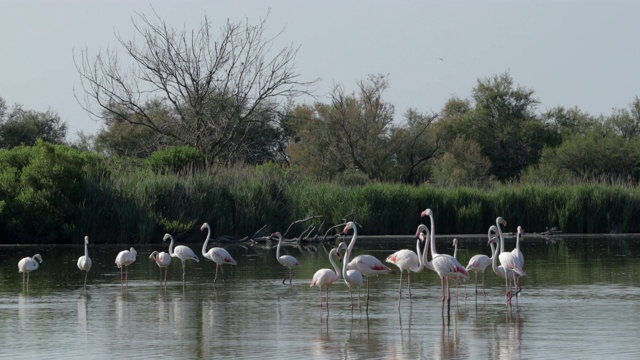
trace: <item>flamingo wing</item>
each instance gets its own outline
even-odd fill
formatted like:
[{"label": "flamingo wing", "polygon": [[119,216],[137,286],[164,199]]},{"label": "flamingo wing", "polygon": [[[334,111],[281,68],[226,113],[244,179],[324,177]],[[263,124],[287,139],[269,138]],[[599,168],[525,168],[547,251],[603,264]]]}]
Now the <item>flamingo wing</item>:
[{"label": "flamingo wing", "polygon": [[379,274],[388,273],[392,271],[389,267],[385,266],[381,261],[374,257],[370,255],[359,255],[351,261],[348,265],[347,269],[352,270],[357,270],[364,276],[374,276]]},{"label": "flamingo wing", "polygon": [[288,255],[283,255],[278,258],[278,261],[284,266],[290,268],[294,266],[298,266],[300,265],[298,261],[295,257]]},{"label": "flamingo wing", "polygon": [[472,271],[481,272],[485,271],[486,268],[491,265],[491,258],[486,255],[482,254],[477,254],[479,255],[475,255],[470,259],[468,264],[466,268],[467,271]]},{"label": "flamingo wing", "polygon": [[461,277],[467,279],[469,278],[469,274],[466,268],[461,265],[454,257],[446,254],[439,254],[431,260],[436,270],[441,277],[448,277],[459,278]]},{"label": "flamingo wing", "polygon": [[420,264],[417,253],[407,249],[402,249],[388,256],[385,261],[392,264],[396,265],[401,271],[410,270],[415,272],[419,268]]},{"label": "flamingo wing", "polygon": [[219,247],[216,247],[211,249],[207,254],[211,254],[210,259],[218,264],[224,264],[237,265],[236,261],[232,258],[230,254],[224,249]]},{"label": "flamingo wing", "polygon": [[182,260],[193,260],[197,262],[199,262],[198,258],[193,251],[193,250],[188,247],[183,245],[180,245],[175,247],[174,252],[175,256],[176,256]]}]

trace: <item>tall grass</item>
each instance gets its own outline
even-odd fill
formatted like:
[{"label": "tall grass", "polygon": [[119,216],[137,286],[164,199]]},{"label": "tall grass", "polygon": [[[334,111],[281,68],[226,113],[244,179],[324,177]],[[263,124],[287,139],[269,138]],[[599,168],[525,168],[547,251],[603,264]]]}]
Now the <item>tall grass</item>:
[{"label": "tall grass", "polygon": [[[275,231],[284,232],[294,220],[321,215],[313,224],[317,226],[324,224],[321,231],[342,221],[343,217],[350,214],[362,227],[360,233],[365,235],[412,234],[419,223],[429,221],[418,216],[423,209],[430,208],[434,211],[437,234],[485,233],[499,215],[508,221],[507,231],[514,231],[519,224],[528,232],[541,232],[554,226],[567,233],[621,233],[640,232],[640,223],[634,220],[640,215],[640,193],[636,188],[623,185],[608,185],[592,184],[550,187],[539,185],[504,185],[488,190],[469,188],[440,188],[394,184],[372,183],[360,186],[347,186],[301,179],[267,168],[238,167],[216,171],[164,174],[142,169],[106,172],[97,177],[87,177],[83,183],[83,200],[80,207],[76,238],[89,233],[98,243],[129,242],[159,242],[165,232],[171,232],[184,242],[201,242],[205,236],[198,230],[204,221],[210,224],[215,236],[247,237],[264,226],[267,233]],[[290,235],[299,235],[310,223],[294,226]]]}]

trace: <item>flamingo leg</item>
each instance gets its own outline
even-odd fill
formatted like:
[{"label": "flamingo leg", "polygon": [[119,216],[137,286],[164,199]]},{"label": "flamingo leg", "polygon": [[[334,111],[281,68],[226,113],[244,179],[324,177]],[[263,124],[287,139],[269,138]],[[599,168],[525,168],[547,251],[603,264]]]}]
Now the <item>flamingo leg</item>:
[{"label": "flamingo leg", "polygon": [[220,265],[216,264],[216,270],[214,278],[214,285],[217,281],[218,273],[218,266]]},{"label": "flamingo leg", "polygon": [[165,269],[165,273],[164,282],[166,288],[167,282],[167,277],[168,267],[166,267]]},{"label": "flamingo leg", "polygon": [[183,278],[183,282],[184,284],[186,271],[185,265],[186,266],[184,259],[182,262],[183,275],[182,273]]},{"label": "flamingo leg", "polygon": [[87,280],[88,272],[85,272],[85,275],[84,286],[86,289],[86,284]]},{"label": "flamingo leg", "polygon": [[401,271],[400,281],[399,288],[399,294],[398,307],[400,307],[401,300],[402,286],[402,281],[403,271]]},{"label": "flamingo leg", "polygon": [[412,298],[411,289],[411,273],[412,272],[408,271],[408,286],[409,296],[410,300]]},{"label": "flamingo leg", "polygon": [[128,287],[128,266],[126,266],[125,269],[125,279],[127,287]]}]

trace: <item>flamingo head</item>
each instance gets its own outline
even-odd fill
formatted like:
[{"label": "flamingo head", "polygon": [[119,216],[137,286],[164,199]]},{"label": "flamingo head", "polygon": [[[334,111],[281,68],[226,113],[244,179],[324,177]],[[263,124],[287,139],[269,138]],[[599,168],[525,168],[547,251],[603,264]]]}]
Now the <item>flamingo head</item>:
[{"label": "flamingo head", "polygon": [[270,237],[272,239],[279,239],[283,236],[278,232],[273,232]]},{"label": "flamingo head", "polygon": [[433,216],[433,213],[431,209],[429,208],[428,208],[421,213],[421,217],[430,216],[430,217]]},{"label": "flamingo head", "polygon": [[455,238],[453,240],[453,246],[457,246],[458,244],[458,240],[459,239]]},{"label": "flamingo head", "polygon": [[429,230],[428,229],[425,224],[420,224],[417,229],[415,236],[416,238],[421,240],[424,241],[423,237],[425,232]]},{"label": "flamingo head", "polygon": [[498,217],[496,220],[496,223],[506,227],[507,225],[507,221],[503,218],[502,217]]},{"label": "flamingo head", "polygon": [[497,238],[498,237],[494,236],[490,238],[488,242],[488,244],[493,244],[497,242]]},{"label": "flamingo head", "polygon": [[130,251],[135,257],[137,254],[137,250],[136,252],[135,248],[131,247],[130,250]]},{"label": "flamingo head", "polygon": [[84,239],[85,244],[88,244],[89,242],[89,237],[87,236],[85,236]]},{"label": "flamingo head", "polygon": [[158,255],[158,251],[154,251],[150,254],[149,258],[151,262],[152,261],[155,262],[156,260],[156,256]]},{"label": "flamingo head", "polygon": [[523,230],[521,226],[518,226],[517,229],[517,234],[520,236],[524,235],[523,234]]},{"label": "flamingo head", "polygon": [[164,241],[171,239],[171,235],[167,233],[166,233],[163,238],[163,242]]},{"label": "flamingo head", "polygon": [[345,226],[341,234],[342,235],[347,235],[348,231],[354,227],[355,226],[354,222],[350,221]]},{"label": "flamingo head", "polygon": [[208,223],[204,222],[200,229],[201,231],[205,231],[203,230],[208,229],[210,228]]},{"label": "flamingo head", "polygon": [[339,261],[342,261],[343,256],[340,251],[340,250],[344,250],[345,254],[346,254],[347,249],[347,245],[343,242],[342,242],[338,245],[337,250],[337,254]]},{"label": "flamingo head", "polygon": [[36,259],[40,262],[38,263],[41,263],[43,262],[42,258],[40,254],[37,254],[33,256],[32,259]]}]

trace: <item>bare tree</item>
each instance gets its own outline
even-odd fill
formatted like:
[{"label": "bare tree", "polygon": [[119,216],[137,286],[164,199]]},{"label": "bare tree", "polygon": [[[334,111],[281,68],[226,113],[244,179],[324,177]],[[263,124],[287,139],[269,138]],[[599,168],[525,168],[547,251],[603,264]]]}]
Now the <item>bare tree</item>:
[{"label": "bare tree", "polygon": [[[252,26],[248,21],[235,23],[229,21],[221,28],[219,37],[215,36],[211,22],[206,16],[198,28],[193,30],[171,28],[155,13],[153,19],[141,14],[132,19],[136,36],[129,41],[116,33],[116,38],[130,61],[123,65],[114,49],[106,48],[93,57],[85,47],[74,60],[82,83],[82,100],[76,95],[83,108],[96,118],[114,118],[147,128],[186,145],[192,146],[207,154],[210,160],[216,160],[224,153],[238,151],[234,147],[242,146],[254,128],[265,128],[286,99],[307,93],[308,86],[316,81],[302,82],[295,70],[295,57],[299,48],[290,46],[275,50],[276,41],[282,32],[273,37],[266,37],[266,18]],[[161,100],[172,112],[171,121],[159,120],[147,111],[147,103]]]}]

